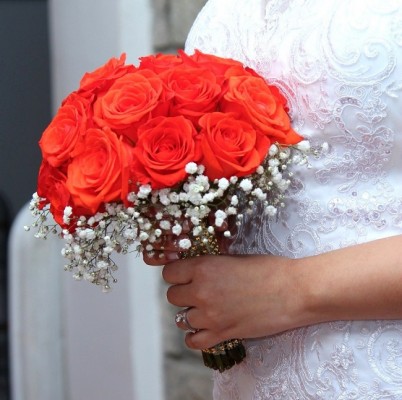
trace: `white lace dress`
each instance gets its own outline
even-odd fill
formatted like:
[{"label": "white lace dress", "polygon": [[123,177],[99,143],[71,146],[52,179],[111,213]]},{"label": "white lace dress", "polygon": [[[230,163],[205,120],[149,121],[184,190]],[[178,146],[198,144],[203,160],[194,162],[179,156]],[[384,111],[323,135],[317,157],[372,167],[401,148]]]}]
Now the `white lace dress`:
[{"label": "white lace dress", "polygon": [[[281,88],[289,101],[294,127],[315,145],[326,141],[330,145],[328,153],[312,161],[312,169],[299,168],[290,192],[288,205],[276,224],[262,221],[247,228],[233,251],[243,253],[271,253],[291,257],[302,257],[380,238],[402,233],[402,0],[210,0],[200,14],[189,35],[186,48],[189,53],[195,49],[239,60],[252,67]],[[263,339],[246,341],[248,356],[245,362],[229,371],[215,376],[214,398],[219,400],[296,399],[402,399],[402,321],[354,321],[327,323],[295,330]]]}]

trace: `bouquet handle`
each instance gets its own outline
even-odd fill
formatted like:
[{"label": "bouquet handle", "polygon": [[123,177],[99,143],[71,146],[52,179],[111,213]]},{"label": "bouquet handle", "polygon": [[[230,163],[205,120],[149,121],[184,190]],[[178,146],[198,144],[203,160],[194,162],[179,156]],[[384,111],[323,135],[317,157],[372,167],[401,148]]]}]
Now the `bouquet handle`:
[{"label": "bouquet handle", "polygon": [[205,349],[202,350],[202,354],[204,365],[212,369],[217,370],[221,373],[231,368],[236,364],[242,362],[246,355],[246,351],[241,339],[232,339],[221,343],[211,348]]}]

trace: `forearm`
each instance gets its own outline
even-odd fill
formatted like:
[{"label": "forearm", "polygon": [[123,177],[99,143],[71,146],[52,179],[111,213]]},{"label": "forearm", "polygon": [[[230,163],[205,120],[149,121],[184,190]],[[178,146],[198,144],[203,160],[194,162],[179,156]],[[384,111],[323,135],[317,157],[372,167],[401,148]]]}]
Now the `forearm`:
[{"label": "forearm", "polygon": [[398,319],[402,319],[402,235],[400,235],[330,252],[296,261],[299,271],[296,275],[302,289],[298,292],[303,298],[303,302],[307,323],[313,323],[337,320]]}]

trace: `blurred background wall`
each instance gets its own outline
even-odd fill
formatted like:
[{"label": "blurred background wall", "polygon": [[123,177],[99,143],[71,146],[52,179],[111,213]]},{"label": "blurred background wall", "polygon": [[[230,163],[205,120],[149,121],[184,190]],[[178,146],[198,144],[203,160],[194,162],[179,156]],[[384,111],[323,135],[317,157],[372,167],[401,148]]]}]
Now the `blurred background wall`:
[{"label": "blurred background wall", "polygon": [[50,117],[50,94],[49,55],[47,23],[47,5],[45,0],[19,1],[8,1],[0,0],[0,161],[1,165],[0,174],[0,399],[9,399],[8,325],[7,304],[7,267],[8,255],[6,250],[10,226],[13,218],[30,196],[30,192],[35,191],[36,177],[40,154],[37,147],[38,133],[42,131]]},{"label": "blurred background wall", "polygon": [[[207,0],[125,0],[118,3],[126,8],[125,12],[116,10],[117,2],[110,0],[58,0],[0,0],[0,84],[1,89],[0,104],[0,161],[1,165],[0,180],[0,400],[9,400],[9,364],[7,347],[8,339],[7,290],[7,241],[11,224],[18,212],[28,201],[35,190],[37,173],[40,162],[40,154],[37,144],[42,131],[49,122],[63,97],[76,87],[83,73],[100,65],[110,57],[119,54],[109,54],[110,49],[115,49],[113,43],[120,43],[116,52],[127,51],[129,62],[136,62],[135,55],[125,49],[131,48],[132,41],[137,41],[137,48],[141,49],[141,26],[130,26],[130,19],[144,1],[148,1],[152,14],[152,51],[171,53],[182,47],[193,20]],[[210,391],[210,372],[201,366],[199,354],[186,350],[183,345],[183,335],[172,323],[175,311],[166,304],[165,297],[161,289],[160,305],[163,312],[164,339],[166,400],[208,399]],[[122,23],[134,36],[128,41],[118,39],[119,31],[115,27]],[[74,25],[74,12],[87,17],[85,26]],[[50,17],[56,3],[60,14],[66,16],[55,23]],[[93,18],[93,7],[104,12],[105,20]],[[72,35],[57,36],[60,31],[69,31]],[[80,41],[85,41],[84,46],[73,46]],[[86,47],[94,50],[82,52]],[[69,64],[63,63],[68,58]],[[101,38],[97,33],[102,32]]]}]

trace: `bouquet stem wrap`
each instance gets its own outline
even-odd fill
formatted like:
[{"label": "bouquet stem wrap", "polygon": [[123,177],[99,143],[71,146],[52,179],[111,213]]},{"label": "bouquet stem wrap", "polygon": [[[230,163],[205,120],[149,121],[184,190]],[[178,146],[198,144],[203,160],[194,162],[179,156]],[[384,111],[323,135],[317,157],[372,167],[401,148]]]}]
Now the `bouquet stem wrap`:
[{"label": "bouquet stem wrap", "polygon": [[[245,358],[246,354],[245,348],[241,339],[231,339],[213,346],[213,347],[202,350],[202,355],[205,366],[218,371],[221,373],[233,367],[234,365],[240,363]],[[217,237],[213,234],[210,233],[205,229],[203,234],[192,239],[192,246],[187,251],[183,252],[181,257],[182,259],[205,255],[219,255],[220,251]]]}]

